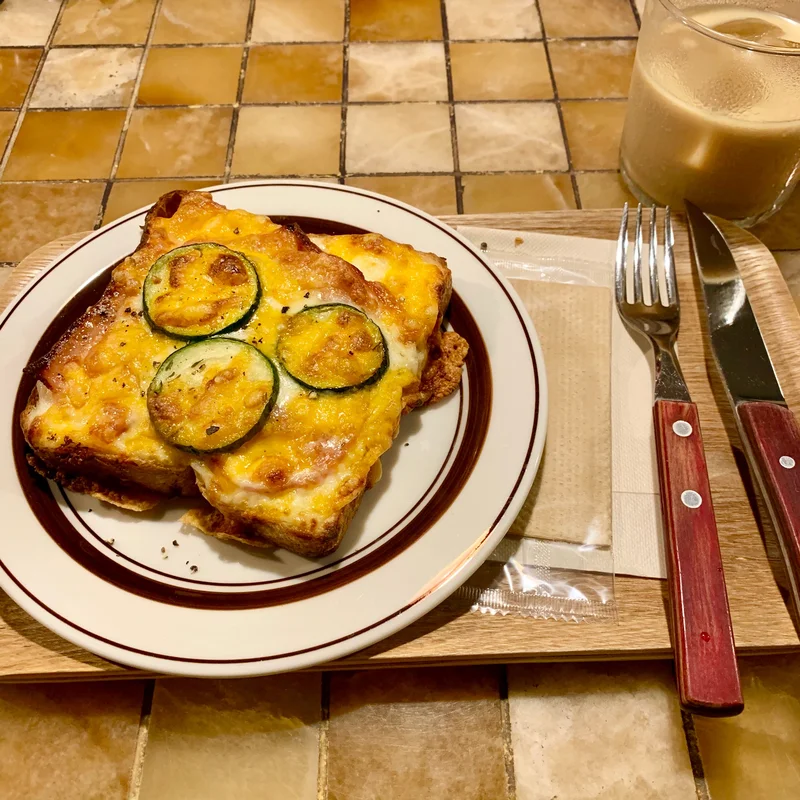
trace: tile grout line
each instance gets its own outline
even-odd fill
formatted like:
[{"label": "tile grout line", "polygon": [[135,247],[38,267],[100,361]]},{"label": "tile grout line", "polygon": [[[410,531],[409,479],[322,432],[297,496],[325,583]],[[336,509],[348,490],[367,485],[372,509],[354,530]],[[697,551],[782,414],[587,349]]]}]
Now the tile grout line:
[{"label": "tile grout line", "polygon": [[339,158],[339,170],[338,179],[340,184],[344,184],[347,173],[346,148],[347,140],[347,121],[349,101],[349,72],[350,38],[350,0],[346,0],[344,8],[344,24],[342,46],[342,80],[341,103],[340,147]]},{"label": "tile grout line", "polygon": [[323,672],[321,676],[320,711],[320,719],[318,745],[318,767],[317,800],[327,800],[328,796],[328,740],[330,720],[330,672]]},{"label": "tile grout line", "polygon": [[629,0],[631,8],[637,27],[637,29],[641,29],[641,18],[638,9],[636,5],[636,0]]},{"label": "tile grout line", "polygon": [[[196,109],[208,108],[217,109],[236,108],[237,102],[231,103],[196,103],[178,104],[174,103],[152,104],[137,103],[135,107],[139,109],[159,110],[164,109]],[[456,106],[463,105],[544,104],[555,102],[552,98],[510,99],[491,98],[475,100],[454,100],[452,104]],[[340,100],[332,101],[300,101],[251,103],[245,102],[238,104],[247,107],[320,107],[340,105]],[[128,106],[65,106],[44,106],[30,109],[31,114],[46,111],[103,111],[126,110]],[[420,101],[391,101],[372,100],[368,101],[348,101],[348,105],[361,106],[410,105],[450,105],[449,101],[424,100]],[[627,97],[605,97],[576,97],[562,98],[566,101],[591,103],[604,102],[627,102]],[[19,111],[16,107],[2,106],[0,111]]]},{"label": "tile grout line", "polygon": [[95,229],[100,226],[105,215],[108,201],[118,169],[130,124],[136,106],[136,102],[149,52],[163,0],[156,0],[145,40],[142,49],[141,57],[132,89],[130,101],[128,105],[108,178],[94,226]]},{"label": "tile grout line", "polygon": [[36,49],[41,48],[42,52],[31,79],[25,96],[18,110],[18,115],[10,133],[4,150],[0,155],[0,176],[2,176],[9,160],[12,150],[33,96],[37,84],[61,19],[66,6],[67,0],[61,0],[60,4],[47,39],[43,45],[35,45]]},{"label": "tile grout line", "polygon": [[250,0],[245,32],[239,78],[237,89],[236,99],[233,104],[228,143],[226,152],[225,165],[223,173],[223,183],[228,183],[230,180],[235,142],[238,126],[246,74],[248,66],[251,46],[250,42],[255,12],[256,0]]},{"label": "tile grout line", "polygon": [[697,796],[697,800],[712,800],[706,780],[695,727],[693,718],[690,713],[681,710],[682,723],[692,771]]},{"label": "tile grout line", "polygon": [[577,209],[581,209],[582,205],[572,160],[571,153],[564,120],[562,108],[549,49],[548,39],[543,17],[538,0],[536,0],[536,9],[542,33],[542,41],[553,92],[553,98],[556,108],[567,160],[567,164]]},{"label": "tile grout line", "polygon": [[[89,185],[109,182],[107,178],[48,179],[35,180],[14,180],[0,181],[0,185],[18,185],[25,186],[48,185],[81,184]],[[169,175],[160,177],[156,176],[145,176],[115,179],[115,184],[123,184],[147,182],[163,182],[177,179],[184,180],[204,180],[221,182],[222,175]],[[454,175],[451,171],[418,171],[392,172],[381,171],[348,173],[348,177],[445,177]],[[462,171],[462,175],[468,176],[477,175],[570,175],[567,170],[546,170],[524,169],[522,170],[478,170]],[[273,178],[293,179],[312,178],[338,178],[336,173],[278,173],[267,176]],[[591,174],[600,174],[615,175],[619,171],[612,169],[583,169],[574,171],[576,175]],[[251,180],[266,176],[262,173],[237,173],[232,177]],[[793,251],[798,248],[788,247],[773,249]]]},{"label": "tile grout line", "polygon": [[454,93],[452,73],[449,30],[445,0],[440,0],[441,20],[443,35],[443,44],[446,74],[451,140],[451,145],[453,160],[453,176],[455,185],[456,201],[456,214],[463,214],[463,183],[460,168],[460,157],[459,153],[455,109]]},{"label": "tile grout line", "polygon": [[499,687],[501,722],[501,730],[508,800],[516,800],[516,783],[510,710],[508,691],[508,667],[504,664],[499,669]]},{"label": "tile grout line", "polygon": [[152,711],[153,699],[156,681],[152,679],[146,682],[143,696],[136,744],[130,778],[130,785],[127,800],[138,800],[139,796],[143,772],[144,760],[148,741]]},{"label": "tile grout line", "polygon": [[[153,43],[152,49],[214,48],[237,47],[239,42],[186,42],[184,43]],[[71,44],[67,43],[54,45],[53,49],[108,49],[134,47],[141,47],[143,42],[102,43],[97,42],[88,44]],[[551,41],[600,41],[637,40],[636,35],[569,36],[549,37]],[[283,41],[254,41],[249,44],[269,46],[300,45],[314,46],[328,44],[341,44],[343,40],[285,40]],[[538,42],[543,39],[538,37],[502,38],[475,38],[454,40],[465,43],[519,43]],[[359,39],[360,44],[416,44],[442,41],[437,39],[369,40]],[[13,49],[39,49],[43,45],[14,45]]]}]

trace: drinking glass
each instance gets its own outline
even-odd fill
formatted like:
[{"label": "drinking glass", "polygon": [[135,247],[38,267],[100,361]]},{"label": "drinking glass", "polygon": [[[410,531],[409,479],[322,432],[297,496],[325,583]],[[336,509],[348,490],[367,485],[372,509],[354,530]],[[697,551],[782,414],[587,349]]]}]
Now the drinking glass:
[{"label": "drinking glass", "polygon": [[770,216],[783,204],[800,177],[800,4],[795,0],[725,0],[647,0],[631,83],[620,154],[622,175],[633,193],[643,202],[680,207],[685,197],[707,212],[750,226]]}]

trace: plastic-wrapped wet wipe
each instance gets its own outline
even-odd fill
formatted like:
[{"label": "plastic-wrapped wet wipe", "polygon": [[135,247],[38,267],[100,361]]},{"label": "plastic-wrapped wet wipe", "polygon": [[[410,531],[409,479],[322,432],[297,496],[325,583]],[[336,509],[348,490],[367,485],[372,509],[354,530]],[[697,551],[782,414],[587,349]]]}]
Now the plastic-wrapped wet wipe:
[{"label": "plastic-wrapped wet wipe", "polygon": [[543,459],[533,487],[521,511],[503,542],[459,593],[478,611],[577,621],[615,617],[612,530],[611,346],[612,295],[610,265],[566,255],[525,254],[525,233],[468,230],[461,231],[477,242],[487,241],[486,256],[509,278],[532,317],[543,348],[548,390],[548,435]]}]

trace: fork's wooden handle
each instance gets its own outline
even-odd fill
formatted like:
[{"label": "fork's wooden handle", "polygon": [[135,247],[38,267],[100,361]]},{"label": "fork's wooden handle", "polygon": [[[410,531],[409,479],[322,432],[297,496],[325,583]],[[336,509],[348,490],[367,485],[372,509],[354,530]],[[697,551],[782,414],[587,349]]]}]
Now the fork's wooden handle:
[{"label": "fork's wooden handle", "polygon": [[800,599],[797,594],[800,587],[800,426],[791,411],[784,406],[764,401],[738,403],[736,410],[743,432],[749,445],[751,460],[766,496],[793,586],[793,598],[800,618]]},{"label": "fork's wooden handle", "polygon": [[663,519],[666,538],[673,643],[676,654],[676,668],[681,705],[687,710],[699,714],[715,716],[730,716],[742,712],[743,704],[734,645],[734,640],[697,407],[692,403],[658,400],[654,406],[654,415]]}]

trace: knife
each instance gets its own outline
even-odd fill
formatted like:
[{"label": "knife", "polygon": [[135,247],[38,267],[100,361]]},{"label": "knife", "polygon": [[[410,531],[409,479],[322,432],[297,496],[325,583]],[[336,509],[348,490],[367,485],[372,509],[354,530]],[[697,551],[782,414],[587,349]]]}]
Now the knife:
[{"label": "knife", "polygon": [[717,225],[695,205],[685,201],[694,258],[703,291],[713,354],[727,392],[750,466],[760,486],[772,519],[790,580],[795,625],[800,632],[800,427],[787,405],[738,269],[730,249]]}]

